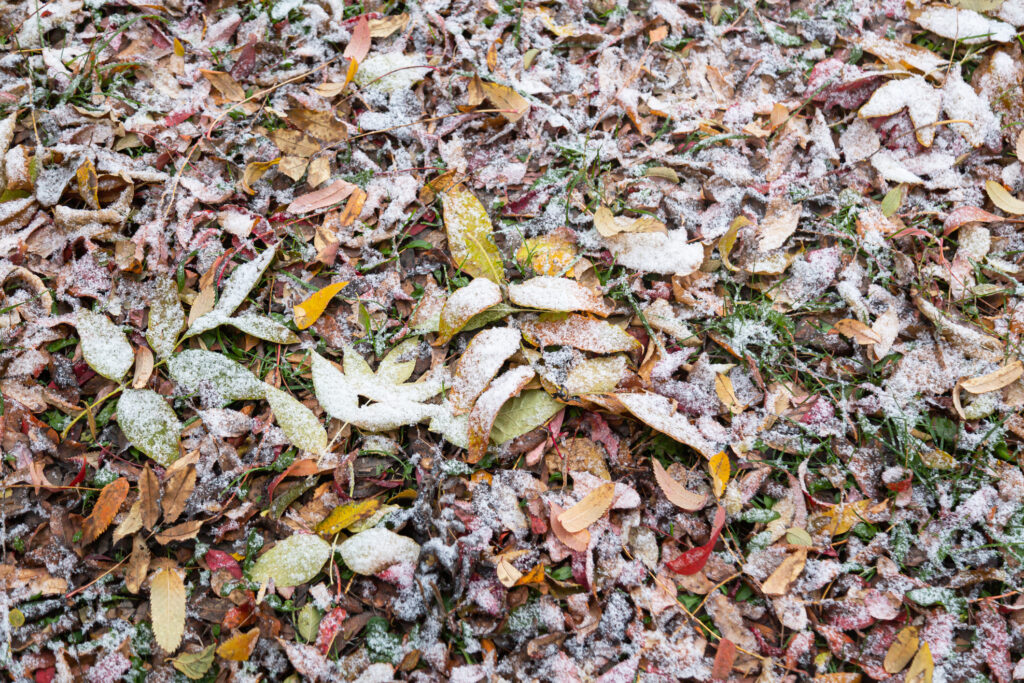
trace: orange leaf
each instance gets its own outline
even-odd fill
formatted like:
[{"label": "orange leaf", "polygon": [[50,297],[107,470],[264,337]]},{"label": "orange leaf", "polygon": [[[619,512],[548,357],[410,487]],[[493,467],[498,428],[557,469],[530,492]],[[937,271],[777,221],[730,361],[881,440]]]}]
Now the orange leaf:
[{"label": "orange leaf", "polygon": [[294,320],[297,328],[303,330],[314,324],[322,315],[331,299],[347,285],[349,281],[341,281],[327,286],[314,293],[302,302],[293,307]]},{"label": "orange leaf", "polygon": [[261,630],[257,627],[246,633],[238,633],[222,643],[217,649],[217,654],[224,659],[232,661],[247,661],[251,655],[257,643]]},{"label": "orange leaf", "polygon": [[667,499],[681,509],[693,512],[703,508],[707,500],[707,495],[701,496],[688,490],[679,482],[672,478],[666,470],[656,458],[652,458],[652,464],[656,481]]},{"label": "orange leaf", "polygon": [[716,497],[721,497],[724,492],[730,477],[730,461],[725,451],[721,451],[710,459],[709,466],[713,481],[713,486]]},{"label": "orange leaf", "polygon": [[86,545],[94,541],[107,529],[126,497],[130,487],[128,480],[122,477],[106,485],[102,490],[89,516],[84,520],[81,540],[82,544]]}]

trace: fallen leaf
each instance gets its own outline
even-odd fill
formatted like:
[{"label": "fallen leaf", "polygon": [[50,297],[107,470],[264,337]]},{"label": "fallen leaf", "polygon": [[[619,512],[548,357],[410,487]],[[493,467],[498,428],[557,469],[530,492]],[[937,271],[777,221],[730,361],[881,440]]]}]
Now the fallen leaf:
[{"label": "fallen leaf", "polygon": [[994,371],[984,375],[965,380],[960,383],[962,388],[966,391],[973,394],[980,394],[992,391],[996,391],[1008,386],[1024,376],[1024,362],[1016,360]]},{"label": "fallen leaf", "polygon": [[250,195],[254,195],[256,191],[251,188],[262,176],[274,166],[281,162],[281,156],[269,161],[254,161],[247,164],[243,172],[241,184],[243,191]]},{"label": "fallen leaf", "polygon": [[1009,193],[1003,185],[993,180],[987,180],[985,184],[986,191],[990,199],[996,207],[1008,213],[1016,215],[1024,214],[1024,201],[1018,199]]},{"label": "fallen leaf", "polygon": [[677,411],[674,402],[663,396],[649,392],[617,394],[615,397],[627,410],[647,425],[679,442],[687,445],[709,458],[718,451],[689,420]]},{"label": "fallen leaf", "polygon": [[441,194],[444,222],[450,251],[456,267],[474,277],[486,278],[498,284],[504,283],[504,268],[501,255],[493,240],[493,227],[485,209],[480,202],[462,183],[450,187]]},{"label": "fallen leaf", "polygon": [[509,285],[508,290],[509,299],[515,304],[524,307],[550,311],[573,312],[589,312],[603,317],[609,315],[613,310],[605,301],[601,293],[588,288],[576,281],[561,277],[539,276],[521,282]]},{"label": "fallen leaf", "polygon": [[492,281],[486,278],[474,278],[468,285],[457,290],[450,295],[441,310],[438,329],[438,337],[431,345],[438,346],[445,344],[467,324],[472,318],[502,301],[502,295],[500,287]]},{"label": "fallen leaf", "polygon": [[468,452],[465,460],[471,464],[479,462],[485,454],[489,444],[492,425],[503,405],[511,398],[517,395],[536,374],[530,366],[518,366],[499,376],[490,383],[490,387],[478,397],[469,415],[468,426]]},{"label": "fallen leaf", "polygon": [[618,326],[602,320],[596,320],[582,315],[570,314],[571,315],[546,320],[542,318],[534,322],[526,321],[522,327],[522,333],[525,340],[536,346],[568,346],[593,353],[604,354],[633,351],[641,347],[637,339]]},{"label": "fallen leaf", "polygon": [[483,81],[482,88],[485,96],[489,99],[496,109],[502,110],[502,114],[510,123],[514,123],[527,114],[531,107],[530,102],[510,87],[491,82]]},{"label": "fallen leaf", "polygon": [[162,502],[164,521],[169,524],[175,522],[184,510],[186,504],[195,487],[197,477],[196,468],[188,467],[176,471],[170,476],[166,484],[164,496]]},{"label": "fallen leaf", "polygon": [[325,536],[332,536],[348,528],[354,524],[370,517],[380,508],[380,501],[374,498],[359,501],[355,501],[337,506],[331,512],[324,520],[317,525],[316,531]]},{"label": "fallen leaf", "polygon": [[531,268],[537,275],[560,276],[574,277],[574,266],[577,260],[578,253],[573,241],[566,236],[555,233],[525,239],[516,252],[515,259],[522,266]]},{"label": "fallen leaf", "polygon": [[386,16],[379,19],[372,19],[368,21],[370,38],[385,38],[396,32],[405,28],[408,24],[410,20],[410,15],[404,12],[399,14]]},{"label": "fallen leaf", "polygon": [[708,466],[712,477],[712,486],[716,497],[721,498],[725,491],[726,486],[730,478],[730,462],[727,454],[724,450],[719,452],[710,458]]},{"label": "fallen leaf", "polygon": [[684,485],[672,478],[661,464],[657,458],[652,458],[652,466],[656,481],[667,499],[681,509],[693,512],[703,509],[707,501],[707,495],[700,495],[687,490]]},{"label": "fallen leaf", "polygon": [[676,573],[686,575],[696,574],[704,567],[717,541],[725,522],[726,513],[724,507],[718,506],[712,528],[712,532],[708,543],[687,550],[671,561],[666,563],[666,567]]},{"label": "fallen leaf", "polygon": [[[321,145],[317,139],[299,130],[291,130],[282,128],[266,133],[271,140],[285,156],[279,163],[282,171],[297,180],[292,174],[300,162],[305,169],[306,160],[321,150]],[[299,157],[294,161],[292,157]],[[301,177],[301,171],[297,174]]]},{"label": "fallen leaf", "polygon": [[558,520],[562,527],[569,533],[576,533],[585,529],[602,517],[609,509],[615,496],[615,483],[606,483],[596,488],[585,496],[577,503],[559,515]]},{"label": "fallen leaf", "polygon": [[668,232],[665,224],[650,216],[646,216],[636,219],[623,216],[614,216],[607,207],[601,206],[596,211],[593,218],[595,228],[603,237],[610,237],[622,233],[631,233]]},{"label": "fallen leaf", "polygon": [[183,653],[177,657],[170,660],[174,668],[191,680],[201,680],[213,665],[216,645],[212,644],[198,652],[192,653]]},{"label": "fallen leaf", "polygon": [[142,523],[147,530],[152,530],[159,519],[160,513],[159,501],[160,493],[160,484],[155,474],[147,461],[139,478],[139,500]]},{"label": "fallen leaf", "polygon": [[280,172],[295,181],[299,181],[305,173],[308,166],[308,159],[296,156],[285,156],[280,159],[278,168]]},{"label": "fallen leaf", "polygon": [[882,342],[882,337],[870,327],[858,320],[846,318],[838,321],[833,325],[832,332],[837,333],[855,340],[858,344],[865,345],[878,344]]},{"label": "fallen leaf", "polygon": [[909,668],[905,679],[905,683],[931,683],[934,670],[934,661],[930,649],[929,643],[926,641],[922,643]]},{"label": "fallen leaf", "polygon": [[772,596],[780,596],[785,595],[804,569],[807,557],[807,550],[801,549],[787,555],[783,561],[762,584],[762,590],[765,595]]},{"label": "fallen leaf", "polygon": [[125,576],[125,588],[132,594],[138,593],[147,575],[150,565],[151,555],[145,539],[142,534],[136,534],[133,541],[133,546]]},{"label": "fallen leaf", "polygon": [[895,674],[903,670],[911,661],[918,649],[919,644],[918,629],[913,626],[906,626],[898,632],[895,639],[890,646],[885,656],[883,665],[886,672]]},{"label": "fallen leaf", "polygon": [[203,69],[199,69],[200,73],[218,90],[219,90],[226,100],[233,102],[242,102],[245,98],[245,92],[241,85],[229,74],[225,72]]},{"label": "fallen leaf", "polygon": [[341,281],[324,287],[308,297],[303,301],[293,307],[293,315],[296,327],[301,330],[309,328],[321,317],[331,299],[347,285],[349,281]]},{"label": "fallen leaf", "polygon": [[150,610],[153,632],[158,645],[167,653],[173,653],[180,644],[184,633],[186,612],[186,597],[184,583],[176,570],[165,568],[158,571],[150,583]]},{"label": "fallen leaf", "polygon": [[356,190],[361,189],[356,185],[342,179],[338,179],[322,189],[299,196],[286,207],[288,212],[297,215],[328,207],[339,203],[347,198]]},{"label": "fallen leaf", "polygon": [[125,389],[117,402],[117,422],[123,433],[134,447],[161,465],[166,466],[175,461],[180,455],[180,442],[181,424],[163,396],[152,390]]},{"label": "fallen leaf", "polygon": [[496,571],[499,582],[507,588],[515,586],[522,579],[523,574],[512,565],[506,557],[501,557],[496,567]]},{"label": "fallen leaf", "polygon": [[239,632],[234,635],[219,645],[216,650],[216,654],[222,658],[231,661],[243,662],[248,661],[254,650],[260,635],[260,628],[256,627],[247,632]]},{"label": "fallen leaf", "polygon": [[88,545],[97,539],[108,527],[119,510],[121,505],[125,500],[130,488],[127,478],[121,477],[103,487],[89,515],[83,522],[81,541],[82,545]]},{"label": "fallen leaf", "polygon": [[296,533],[279,542],[258,558],[251,572],[252,579],[260,584],[272,578],[276,586],[285,587],[296,586],[307,582],[317,575],[330,557],[332,545],[315,535]]},{"label": "fallen leaf", "polygon": [[364,14],[358,20],[352,30],[351,38],[342,55],[344,59],[360,62],[364,61],[371,47],[371,34],[368,20]]},{"label": "fallen leaf", "polygon": [[155,535],[155,539],[162,545],[166,545],[173,542],[180,542],[194,538],[197,536],[202,526],[203,520],[198,519],[184,522],[175,526],[166,529]]},{"label": "fallen leaf", "polygon": [[551,529],[557,539],[568,547],[577,552],[583,552],[589,547],[590,537],[589,531],[584,528],[577,532],[573,533],[566,530],[559,520],[560,516],[566,512],[560,506],[553,502],[549,503],[550,511],[550,523]]},{"label": "fallen leaf", "polygon": [[326,431],[320,421],[311,410],[289,394],[266,384],[265,396],[273,412],[278,425],[292,444],[301,449],[317,455],[325,453],[328,445],[328,439]]},{"label": "fallen leaf", "polygon": [[779,197],[770,202],[765,216],[758,225],[759,250],[765,252],[780,248],[796,230],[802,210],[802,205],[798,203],[794,204],[783,198]]},{"label": "fallen leaf", "polygon": [[734,389],[731,378],[726,373],[715,373],[715,385],[716,395],[722,403],[733,415],[742,412],[745,406],[739,402]]},{"label": "fallen leaf", "polygon": [[[335,118],[333,110],[321,111],[310,110],[302,107],[297,107],[289,110],[287,116],[289,121],[302,131],[315,138],[324,142],[331,143],[341,142],[348,139],[348,129],[345,123]],[[309,157],[321,150],[320,146],[307,154],[308,146],[304,140],[301,146],[293,147],[291,151],[278,145],[285,154],[294,154],[301,157]],[[322,159],[327,162],[327,157],[319,157],[313,163]]]}]

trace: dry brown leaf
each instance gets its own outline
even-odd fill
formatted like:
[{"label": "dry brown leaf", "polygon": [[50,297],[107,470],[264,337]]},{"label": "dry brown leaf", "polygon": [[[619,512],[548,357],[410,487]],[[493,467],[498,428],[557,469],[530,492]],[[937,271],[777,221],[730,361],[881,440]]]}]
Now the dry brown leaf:
[{"label": "dry brown leaf", "polygon": [[316,158],[309,164],[307,181],[312,188],[316,188],[324,182],[330,177],[330,163],[328,157],[322,156]]},{"label": "dry brown leaf", "polygon": [[883,341],[881,336],[871,328],[858,320],[849,318],[836,321],[831,332],[840,334],[854,340],[859,344],[864,345],[879,344]]},{"label": "dry brown leaf", "polygon": [[136,534],[133,541],[133,547],[125,577],[125,586],[128,591],[133,594],[138,593],[144,581],[149,570],[151,555],[145,540],[142,534]]},{"label": "dry brown leaf", "polygon": [[602,517],[609,510],[615,495],[615,483],[606,483],[596,488],[570,508],[559,515],[558,520],[564,529],[570,533],[576,533],[585,529]]},{"label": "dry brown leaf", "polygon": [[575,533],[572,533],[565,529],[558,518],[565,512],[560,506],[555,503],[550,503],[550,526],[556,538],[568,547],[577,552],[583,552],[589,547],[590,539],[590,535],[588,529],[583,529]]},{"label": "dry brown leaf", "polygon": [[682,484],[671,477],[667,471],[656,458],[652,458],[652,463],[655,479],[668,500],[681,509],[693,512],[703,509],[707,501],[707,495],[700,495],[690,491]]},{"label": "dry brown leaf", "polygon": [[212,310],[215,306],[216,302],[216,288],[211,284],[202,289],[192,302],[187,321],[187,325],[191,326],[196,320]]},{"label": "dry brown leaf", "polygon": [[216,650],[217,654],[224,659],[231,661],[248,661],[256,645],[260,635],[260,629],[257,627],[247,632],[241,632],[237,633],[227,640],[222,643]]},{"label": "dry brown leaf", "polygon": [[165,493],[162,502],[165,523],[174,523],[183,511],[189,497],[194,490],[197,474],[194,466],[183,469],[178,469],[168,477]]},{"label": "dry brown leaf", "polygon": [[258,181],[269,169],[276,165],[282,160],[279,157],[272,160],[263,162],[259,161],[249,162],[244,169],[241,184],[243,191],[250,195],[255,194],[255,190],[252,189],[252,185]]},{"label": "dry brown leaf", "polygon": [[500,109],[503,116],[511,123],[516,122],[529,112],[531,106],[529,102],[510,87],[490,82],[482,82],[483,93],[492,103],[496,109]]},{"label": "dry brown leaf", "polygon": [[305,158],[294,156],[285,156],[280,159],[279,166],[280,172],[295,181],[299,181],[305,172],[309,161]]},{"label": "dry brown leaf", "polygon": [[83,522],[81,541],[82,545],[88,545],[97,539],[108,527],[119,510],[129,491],[130,485],[126,478],[121,477],[103,487],[90,514]]},{"label": "dry brown leaf", "polygon": [[142,523],[147,530],[152,530],[159,519],[160,513],[159,501],[160,495],[160,485],[158,479],[147,461],[140,476],[139,483],[139,501]]},{"label": "dry brown leaf", "polygon": [[152,627],[157,644],[167,653],[172,653],[179,647],[184,632],[186,612],[186,597],[184,584],[176,569],[164,568],[157,572],[150,585],[150,594]]},{"label": "dry brown leaf", "polygon": [[346,227],[352,224],[359,216],[368,194],[359,187],[355,187],[344,208],[340,215],[339,220],[341,226]]},{"label": "dry brown leaf", "polygon": [[498,579],[506,588],[510,588],[516,585],[522,577],[522,573],[513,566],[506,557],[502,556],[499,560],[496,569]]},{"label": "dry brown leaf", "polygon": [[389,36],[399,30],[404,29],[410,20],[410,15],[404,12],[397,15],[391,15],[378,19],[373,19],[369,20],[369,34],[371,38],[384,38]]},{"label": "dry brown leaf", "polygon": [[132,383],[132,387],[136,389],[142,389],[146,387],[153,372],[155,360],[152,352],[147,346],[138,346],[135,351],[135,360],[134,373]]},{"label": "dry brown leaf", "polygon": [[140,501],[136,500],[122,520],[115,529],[113,533],[112,540],[114,546],[122,539],[139,531],[143,526]]},{"label": "dry brown leaf", "polygon": [[595,212],[593,217],[595,229],[604,237],[610,237],[622,233],[632,233],[667,232],[667,225],[652,217],[646,216],[635,219],[624,216],[614,216],[608,207],[601,206]]},{"label": "dry brown leaf", "polygon": [[964,391],[974,394],[979,394],[998,390],[1008,386],[1019,379],[1024,375],[1024,363],[1020,360],[1016,360],[994,371],[981,376],[962,381],[961,385]]},{"label": "dry brown leaf", "polygon": [[162,546],[172,542],[179,542],[191,539],[196,537],[202,526],[203,520],[191,520],[167,529],[157,534],[155,538]]},{"label": "dry brown leaf", "polygon": [[807,550],[801,549],[787,556],[765,581],[762,585],[762,589],[765,595],[774,596],[784,596],[802,572],[806,564]]},{"label": "dry brown leaf", "polygon": [[765,218],[758,224],[758,246],[760,251],[767,252],[782,247],[785,242],[796,230],[802,210],[802,204],[794,204],[783,198],[777,198],[770,203]]},{"label": "dry brown leaf", "polygon": [[[320,143],[314,138],[301,131],[285,129],[278,129],[267,133],[267,137],[286,155],[300,157],[304,159],[311,157],[321,149]],[[284,173],[285,159],[281,159],[282,172]]]},{"label": "dry brown leaf", "polygon": [[242,102],[245,98],[245,92],[241,85],[228,73],[203,69],[199,69],[200,73],[218,90],[219,90],[226,100],[234,102]]},{"label": "dry brown leaf", "polygon": [[[289,110],[287,116],[288,120],[301,130],[318,139],[329,143],[340,142],[348,139],[348,130],[345,123],[336,119],[332,111],[315,111],[299,107]],[[282,148],[283,152],[297,154],[304,157],[313,155],[296,152],[291,152]],[[319,144],[318,149],[313,152],[319,151]]]},{"label": "dry brown leaf", "polygon": [[288,212],[296,215],[313,211],[339,203],[344,200],[355,191],[361,189],[356,185],[339,178],[329,185],[321,189],[299,196],[286,207]]},{"label": "dry brown leaf", "polygon": [[358,19],[352,30],[351,38],[343,54],[343,58],[349,60],[353,60],[360,63],[364,61],[371,47],[371,33],[369,23],[365,14]]},{"label": "dry brown leaf", "polygon": [[912,659],[918,649],[919,643],[918,629],[913,626],[907,626],[900,631],[886,653],[883,664],[885,671],[891,674],[895,674],[903,670]]}]

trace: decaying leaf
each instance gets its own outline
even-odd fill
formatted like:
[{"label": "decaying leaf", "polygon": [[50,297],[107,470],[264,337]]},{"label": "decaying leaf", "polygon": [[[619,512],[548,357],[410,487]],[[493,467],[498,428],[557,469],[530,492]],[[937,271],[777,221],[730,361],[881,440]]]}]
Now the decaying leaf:
[{"label": "decaying leaf", "polygon": [[762,590],[765,595],[774,596],[785,595],[804,569],[807,557],[807,550],[800,549],[786,556],[783,561],[762,584]]},{"label": "decaying leaf", "polygon": [[588,548],[590,541],[590,533],[585,527],[576,532],[570,532],[561,524],[560,517],[567,512],[554,502],[549,504],[550,508],[550,522],[552,531],[558,539],[564,544],[577,552],[583,552]]},{"label": "decaying leaf", "polygon": [[212,644],[197,652],[182,653],[177,657],[170,660],[175,668],[191,680],[201,680],[213,665],[216,646],[216,644]]},{"label": "decaying leaf", "polygon": [[858,344],[867,345],[882,343],[882,337],[870,327],[860,321],[853,319],[843,319],[836,322],[833,326],[833,331],[855,340]]},{"label": "decaying leaf", "polygon": [[510,123],[515,123],[529,112],[531,103],[510,87],[487,81],[483,81],[482,85],[483,93]]},{"label": "decaying leaf", "polygon": [[248,661],[254,650],[260,635],[260,628],[256,627],[247,632],[238,632],[219,645],[216,650],[216,654],[220,657],[227,660],[241,662]]},{"label": "decaying leaf", "polygon": [[121,477],[103,487],[94,505],[90,514],[83,522],[81,541],[83,545],[88,545],[97,539],[107,529],[120,508],[126,497],[130,488],[129,481],[123,477]]},{"label": "decaying leaf", "polygon": [[700,495],[687,490],[684,485],[672,478],[656,458],[652,458],[652,465],[656,481],[667,499],[681,509],[693,512],[703,509],[707,501],[707,495]]}]

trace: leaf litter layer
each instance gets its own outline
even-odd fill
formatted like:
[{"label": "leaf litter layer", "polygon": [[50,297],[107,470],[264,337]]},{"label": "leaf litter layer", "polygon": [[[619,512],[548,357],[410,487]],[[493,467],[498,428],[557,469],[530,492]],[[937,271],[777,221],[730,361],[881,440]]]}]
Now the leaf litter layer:
[{"label": "leaf litter layer", "polygon": [[0,2],[0,437],[2,444],[0,663],[14,680],[666,681],[997,681],[1024,679],[1024,518],[1021,222],[1024,218],[1024,2],[1017,0],[888,3],[493,2],[160,1],[150,3],[61,0],[43,4]]}]

